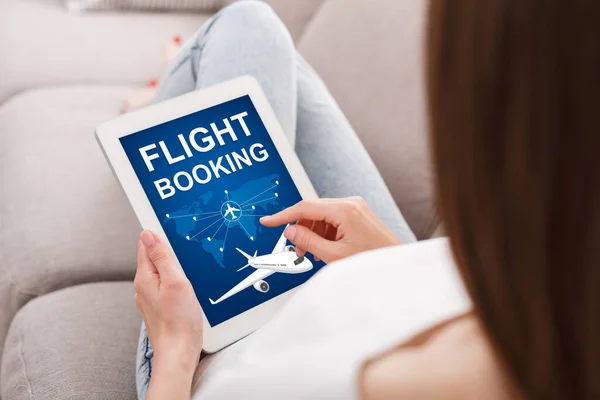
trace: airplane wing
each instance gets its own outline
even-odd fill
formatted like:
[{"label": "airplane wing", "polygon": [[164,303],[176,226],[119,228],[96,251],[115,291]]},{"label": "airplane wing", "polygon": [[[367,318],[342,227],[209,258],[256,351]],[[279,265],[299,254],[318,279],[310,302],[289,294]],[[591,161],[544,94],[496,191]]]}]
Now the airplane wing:
[{"label": "airplane wing", "polygon": [[[286,239],[283,233],[282,234],[275,246],[272,252],[272,254],[282,252],[284,251],[286,243],[287,243],[287,237]],[[289,224],[285,227],[289,226]]]},{"label": "airplane wing", "polygon": [[226,293],[215,301],[209,298],[210,304],[217,304],[226,299],[253,285],[257,282],[266,278],[274,273],[274,270],[262,269],[258,269],[247,277]]},{"label": "airplane wing", "polygon": [[238,248],[236,248],[236,250],[249,260],[254,257],[256,257],[256,252],[254,256],[252,256],[246,253],[242,250]]}]

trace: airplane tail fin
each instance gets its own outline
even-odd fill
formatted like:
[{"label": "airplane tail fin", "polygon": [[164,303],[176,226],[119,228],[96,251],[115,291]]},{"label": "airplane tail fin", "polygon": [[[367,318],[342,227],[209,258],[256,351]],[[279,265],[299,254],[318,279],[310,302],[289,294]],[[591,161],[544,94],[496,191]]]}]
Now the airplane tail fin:
[{"label": "airplane tail fin", "polygon": [[246,253],[242,250],[238,248],[235,249],[239,252],[245,257],[249,260],[250,259],[256,256],[256,251],[254,256],[252,256]]},{"label": "airplane tail fin", "polygon": [[248,267],[249,266],[251,265],[249,264],[244,265],[242,268],[241,268],[236,271],[238,272]]},{"label": "airplane tail fin", "polygon": [[[257,251],[255,251],[254,255],[251,256],[240,249],[238,248],[235,249],[237,250],[249,260],[256,257],[257,255]],[[246,264],[241,268],[236,271],[238,272],[250,266],[250,264]]]}]

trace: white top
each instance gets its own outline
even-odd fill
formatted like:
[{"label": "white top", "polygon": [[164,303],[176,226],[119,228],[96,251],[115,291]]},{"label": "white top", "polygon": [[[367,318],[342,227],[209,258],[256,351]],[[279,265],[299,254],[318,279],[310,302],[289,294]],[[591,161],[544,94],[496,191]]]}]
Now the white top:
[{"label": "white top", "polygon": [[301,399],[312,398],[345,399],[358,398],[358,374],[363,363],[374,356],[408,340],[428,328],[469,311],[471,304],[454,263],[447,239],[443,238],[363,253],[331,264],[325,267],[297,292],[265,326],[250,336],[203,360],[198,374],[194,400],[243,398],[280,399]]}]

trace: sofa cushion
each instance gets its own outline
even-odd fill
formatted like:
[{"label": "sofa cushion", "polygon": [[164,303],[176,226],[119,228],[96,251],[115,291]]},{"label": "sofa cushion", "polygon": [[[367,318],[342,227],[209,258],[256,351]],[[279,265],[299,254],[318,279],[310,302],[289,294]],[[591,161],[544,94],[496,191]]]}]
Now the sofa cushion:
[{"label": "sofa cushion", "polygon": [[216,11],[224,0],[144,0],[66,0],[67,9],[72,12],[100,11],[113,10],[122,11],[126,10],[131,11],[147,11],[164,12],[168,11],[185,12],[200,12],[211,13]]},{"label": "sofa cushion", "polygon": [[292,37],[296,42],[300,40],[305,30],[312,20],[318,13],[322,4],[329,0],[265,0],[273,9],[281,19],[289,30]]},{"label": "sofa cushion", "polygon": [[187,37],[197,30],[209,16],[198,14],[157,14],[105,13],[85,16],[67,13],[63,0],[0,0],[0,7],[0,89],[0,103],[12,95],[21,91],[42,86],[83,83],[88,84],[141,84],[160,74],[164,57],[164,45],[175,33]]},{"label": "sofa cushion", "polygon": [[113,282],[81,285],[58,291],[33,300],[20,310],[11,325],[0,371],[0,385],[2,398],[6,400],[19,399],[136,399],[135,376],[135,357],[141,319],[135,307],[133,299],[134,293],[132,282]]},{"label": "sofa cushion", "polygon": [[383,0],[352,2],[352,7],[347,0],[327,0],[308,26],[298,44],[301,51],[326,83],[379,168],[407,221],[419,238],[428,237],[436,225],[428,153],[424,100],[422,50],[426,0],[397,1]]},{"label": "sofa cushion", "polygon": [[13,316],[24,303],[34,297],[76,284],[106,280],[129,280],[133,278],[136,260],[135,249],[140,229],[131,207],[103,157],[94,137],[94,128],[100,122],[115,116],[127,89],[123,87],[88,87],[51,88],[21,93],[0,107],[0,215],[2,226],[0,230],[0,345],[4,340],[4,335]]},{"label": "sofa cushion", "polygon": [[[148,79],[159,76],[164,65],[164,44],[176,33],[184,38],[191,36],[209,18],[209,14],[175,13],[129,13],[107,12],[84,15],[67,13],[64,0],[0,0],[0,104],[12,95],[21,91],[42,86],[70,84],[130,84],[143,85]],[[294,39],[298,39],[323,0],[268,0],[286,24]]]}]

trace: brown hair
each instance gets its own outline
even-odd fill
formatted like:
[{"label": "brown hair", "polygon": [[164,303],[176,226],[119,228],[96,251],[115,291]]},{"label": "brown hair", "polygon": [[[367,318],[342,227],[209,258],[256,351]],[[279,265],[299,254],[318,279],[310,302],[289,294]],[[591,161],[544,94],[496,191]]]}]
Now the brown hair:
[{"label": "brown hair", "polygon": [[509,378],[528,399],[591,399],[600,397],[600,2],[579,0],[430,0],[427,67],[430,121],[442,216],[458,264],[483,326]]}]

